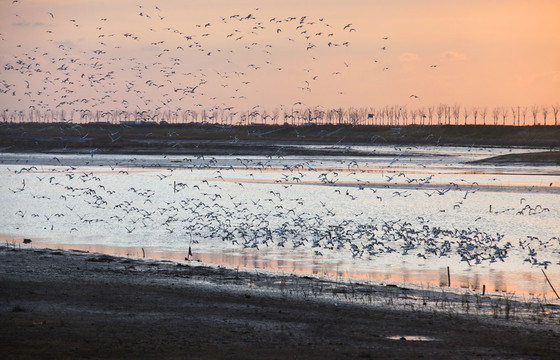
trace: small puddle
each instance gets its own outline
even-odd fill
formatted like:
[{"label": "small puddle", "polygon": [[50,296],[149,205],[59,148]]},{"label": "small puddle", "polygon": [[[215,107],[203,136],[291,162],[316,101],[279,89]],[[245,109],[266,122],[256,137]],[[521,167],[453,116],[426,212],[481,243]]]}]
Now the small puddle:
[{"label": "small puddle", "polygon": [[385,338],[392,340],[409,341],[438,341],[440,340],[433,337],[426,336],[412,335],[408,335],[404,336],[400,335],[397,335],[393,336],[389,336]]}]

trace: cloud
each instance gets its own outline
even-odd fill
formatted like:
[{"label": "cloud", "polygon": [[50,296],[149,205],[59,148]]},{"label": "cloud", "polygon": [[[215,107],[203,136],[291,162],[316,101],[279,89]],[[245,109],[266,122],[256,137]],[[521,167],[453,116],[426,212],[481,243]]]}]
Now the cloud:
[{"label": "cloud", "polygon": [[441,59],[447,61],[460,61],[467,60],[467,56],[466,55],[462,53],[458,53],[453,51],[444,51],[441,55]]},{"label": "cloud", "polygon": [[554,71],[547,71],[528,74],[522,77],[518,77],[521,81],[525,81],[530,83],[541,82],[549,82],[553,83],[556,82],[560,82],[560,71],[556,70],[552,70]]},{"label": "cloud", "polygon": [[399,61],[402,62],[414,62],[419,60],[419,58],[418,54],[414,53],[402,53],[399,57]]}]

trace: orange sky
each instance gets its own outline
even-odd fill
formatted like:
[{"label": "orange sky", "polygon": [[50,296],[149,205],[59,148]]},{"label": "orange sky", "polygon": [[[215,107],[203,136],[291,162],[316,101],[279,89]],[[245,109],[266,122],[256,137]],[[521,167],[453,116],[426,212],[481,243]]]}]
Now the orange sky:
[{"label": "orange sky", "polygon": [[62,107],[135,110],[225,108],[244,110],[257,106],[271,110],[280,107],[289,108],[300,102],[309,107],[365,106],[378,107],[389,105],[416,107],[437,105],[441,103],[468,106],[510,106],[551,105],[560,103],[560,2],[553,0],[450,1],[446,0],[350,0],[218,1],[214,0],[120,1],[19,0],[16,4],[5,0],[0,6],[0,60],[2,68],[0,79],[0,109],[25,109],[31,105],[46,110],[62,103]]}]

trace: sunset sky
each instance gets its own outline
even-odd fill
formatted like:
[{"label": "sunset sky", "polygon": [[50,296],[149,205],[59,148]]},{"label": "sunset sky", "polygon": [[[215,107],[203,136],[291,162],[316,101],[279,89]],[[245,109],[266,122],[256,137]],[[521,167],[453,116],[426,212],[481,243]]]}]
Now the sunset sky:
[{"label": "sunset sky", "polygon": [[560,102],[560,0],[492,0],[488,1],[416,0],[333,0],[233,1],[201,0],[134,1],[6,0],[1,2],[0,43],[0,109],[23,110],[31,106],[45,110],[59,107],[79,109],[89,108],[135,110],[207,108],[233,109],[307,107],[378,107],[389,105],[417,107],[441,104],[469,106],[509,106],[554,105]]}]

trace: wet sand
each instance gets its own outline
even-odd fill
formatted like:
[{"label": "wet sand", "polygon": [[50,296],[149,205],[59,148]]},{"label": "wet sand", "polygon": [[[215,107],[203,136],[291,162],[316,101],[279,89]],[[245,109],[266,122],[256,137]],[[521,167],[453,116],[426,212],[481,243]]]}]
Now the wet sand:
[{"label": "wet sand", "polygon": [[509,154],[492,157],[471,162],[472,163],[500,165],[547,165],[556,166],[560,165],[560,151],[551,151],[522,153],[516,154]]},{"label": "wet sand", "polygon": [[[438,288],[417,290],[391,284],[346,283],[338,280],[205,266],[194,262],[175,262],[111,256],[93,253],[20,247],[9,244],[0,248],[0,317],[0,352],[3,358],[133,358],[258,359],[291,358],[315,359],[398,358],[528,358],[556,358],[560,357],[559,306],[553,302],[534,303],[540,310],[521,315],[527,304],[507,302],[505,296],[468,293],[454,295]],[[479,309],[496,310],[488,314]]]}]

